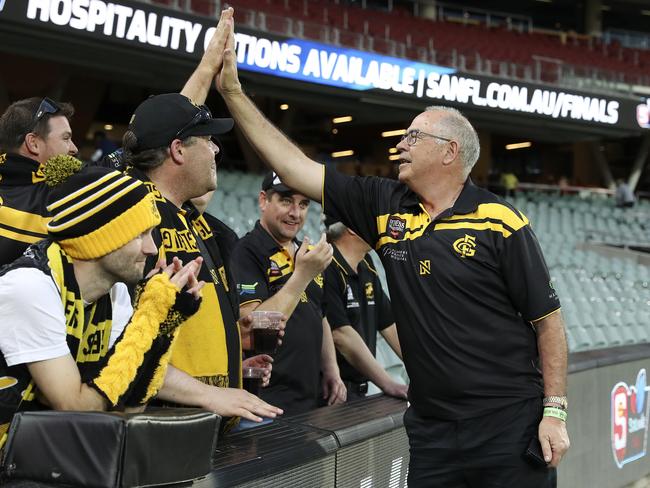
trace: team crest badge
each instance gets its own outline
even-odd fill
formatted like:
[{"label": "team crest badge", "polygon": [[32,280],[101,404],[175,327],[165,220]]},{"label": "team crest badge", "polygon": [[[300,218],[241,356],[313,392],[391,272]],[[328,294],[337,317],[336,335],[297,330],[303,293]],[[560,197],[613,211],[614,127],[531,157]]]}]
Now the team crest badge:
[{"label": "team crest badge", "polygon": [[370,300],[374,299],[374,290],[373,285],[371,282],[367,282],[366,284],[365,282],[365,294],[367,299]]},{"label": "team crest badge", "polygon": [[476,251],[476,237],[465,234],[465,236],[456,240],[453,244],[453,248],[462,258],[474,256]]},{"label": "team crest badge", "polygon": [[270,259],[269,269],[268,274],[269,272],[269,277],[272,277],[281,276],[281,271],[278,265],[275,261],[271,260]]},{"label": "team crest badge", "polygon": [[387,232],[393,239],[400,240],[404,238],[406,227],[406,220],[396,216],[390,216],[387,223]]}]

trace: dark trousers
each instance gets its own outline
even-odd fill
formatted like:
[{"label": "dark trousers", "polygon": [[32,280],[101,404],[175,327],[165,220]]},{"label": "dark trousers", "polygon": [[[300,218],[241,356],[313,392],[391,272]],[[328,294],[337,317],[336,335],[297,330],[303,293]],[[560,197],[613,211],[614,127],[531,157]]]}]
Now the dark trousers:
[{"label": "dark trousers", "polygon": [[361,383],[344,380],[345,385],[347,390],[347,401],[350,401],[365,398],[367,394],[368,388],[368,382]]},{"label": "dark trousers", "polygon": [[537,429],[542,416],[541,398],[523,401],[480,417],[457,421],[420,417],[411,406],[405,414],[404,421],[410,444],[410,459],[408,479],[409,488],[437,487],[452,488],[539,488],[556,488],[556,472],[554,468],[539,467],[534,465],[523,456],[531,439],[537,435]]}]

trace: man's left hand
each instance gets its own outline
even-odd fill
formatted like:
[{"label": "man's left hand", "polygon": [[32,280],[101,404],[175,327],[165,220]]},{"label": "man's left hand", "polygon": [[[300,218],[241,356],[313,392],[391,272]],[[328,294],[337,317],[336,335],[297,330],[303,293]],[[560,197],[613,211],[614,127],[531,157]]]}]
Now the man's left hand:
[{"label": "man's left hand", "polygon": [[539,439],[542,449],[545,461],[548,463],[549,467],[557,467],[565,453],[570,448],[570,443],[565,422],[559,419],[552,417],[543,417],[539,425],[538,434]]},{"label": "man's left hand", "polygon": [[336,371],[323,371],[322,382],[323,398],[327,400],[327,405],[331,405],[345,402],[347,398],[347,390],[338,372]]},{"label": "man's left hand", "polygon": [[[250,313],[241,317],[238,322],[240,330],[242,345],[242,349],[246,351],[252,351],[252,337],[251,337],[253,321],[253,317]],[[282,346],[282,339],[285,334],[286,324],[288,319],[286,315],[283,315],[280,321],[278,336],[277,347]]]},{"label": "man's left hand", "polygon": [[263,378],[263,382],[262,386],[267,387],[270,381],[272,366],[273,358],[266,354],[262,354],[253,356],[242,361],[242,367],[244,368],[249,367],[264,368],[265,372]]}]

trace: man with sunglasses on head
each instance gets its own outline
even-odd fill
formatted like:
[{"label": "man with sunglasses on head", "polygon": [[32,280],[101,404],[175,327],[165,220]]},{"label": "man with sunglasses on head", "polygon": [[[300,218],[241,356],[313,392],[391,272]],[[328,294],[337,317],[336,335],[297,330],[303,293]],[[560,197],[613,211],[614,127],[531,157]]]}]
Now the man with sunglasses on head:
[{"label": "man with sunglasses on head", "polygon": [[[555,468],[568,448],[566,400],[567,346],[559,301],[552,286],[541,250],[527,218],[503,199],[474,185],[468,176],[479,155],[479,137],[470,123],[457,109],[433,106],[415,117],[397,146],[400,155],[399,181],[373,177],[350,177],[313,161],[266,119],[243,92],[237,73],[234,35],[232,31],[223,52],[223,66],[216,83],[233,117],[253,147],[289,187],[314,200],[322,202],[326,214],[341,221],[377,250],[385,267],[405,365],[410,378],[409,407],[403,420],[410,440],[409,487],[484,487],[488,486],[555,487]],[[542,456],[524,454],[541,450]]]},{"label": "man with sunglasses on head", "polygon": [[45,209],[49,190],[44,182],[43,167],[51,157],[61,155],[76,155],[77,148],[72,140],[72,133],[69,121],[75,111],[70,103],[59,103],[47,98],[38,98],[34,97],[18,101],[10,105],[0,118],[0,265],[9,263],[18,258],[29,245],[43,239],[47,236],[46,226],[49,219],[49,212]]}]

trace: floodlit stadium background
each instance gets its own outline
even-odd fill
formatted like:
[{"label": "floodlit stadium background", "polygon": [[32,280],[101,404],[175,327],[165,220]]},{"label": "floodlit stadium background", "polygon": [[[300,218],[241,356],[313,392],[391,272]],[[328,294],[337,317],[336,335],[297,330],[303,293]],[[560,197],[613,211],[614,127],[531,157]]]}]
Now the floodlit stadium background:
[{"label": "floodlit stadium background", "polygon": [[[650,146],[650,0],[497,0],[448,2],[422,1],[235,0],[239,68],[244,87],[267,116],[313,157],[348,173],[395,176],[395,144],[414,115],[430,104],[452,105],[463,111],[478,128],[483,152],[471,178],[496,192],[503,192],[501,175],[514,172],[521,184],[510,201],[529,217],[540,240],[563,305],[571,354],[570,403],[572,448],[560,472],[560,486],[624,486],[650,473],[650,461],[646,455],[649,401],[641,402],[642,411],[624,412],[614,407],[623,395],[644,395],[647,386],[639,380],[650,362],[650,200],[650,173],[647,169]],[[40,94],[72,102],[77,109],[72,125],[82,160],[94,153],[93,134],[101,130],[118,145],[134,107],[150,94],[178,91],[202,53],[223,2],[208,0],[25,0],[0,2],[0,105],[3,110],[14,100]],[[237,129],[225,137],[225,159],[219,170],[219,188],[209,208],[243,236],[257,220],[257,195],[264,167]],[[612,196],[616,179],[627,179],[641,197],[634,209],[616,209]],[[407,379],[400,362],[380,340],[378,357],[393,376]],[[321,230],[319,206],[314,204],[304,231],[315,238]],[[367,467],[402,485],[404,472],[396,478],[385,465],[395,461],[387,458]],[[207,101],[214,114],[227,114],[219,97],[213,90]]]}]

